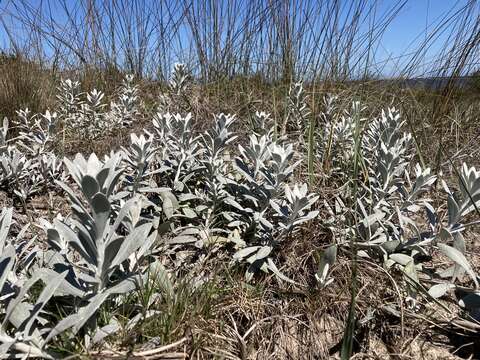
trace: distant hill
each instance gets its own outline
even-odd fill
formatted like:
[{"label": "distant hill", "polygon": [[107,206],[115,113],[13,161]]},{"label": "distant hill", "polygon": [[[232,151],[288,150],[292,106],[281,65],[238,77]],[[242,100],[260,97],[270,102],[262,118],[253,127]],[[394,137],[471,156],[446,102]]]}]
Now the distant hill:
[{"label": "distant hill", "polygon": [[[438,90],[443,88],[447,85],[450,78],[446,77],[431,77],[427,78],[416,78],[410,79],[400,80],[401,84],[407,87],[417,88],[421,88],[434,90]],[[468,76],[462,76],[454,79],[454,85],[461,88],[465,88],[470,86],[472,82],[472,78]]]},{"label": "distant hill", "polygon": [[[410,88],[430,90],[439,90],[443,89],[447,85],[450,80],[450,77],[419,77],[410,79],[392,78],[380,79],[372,80],[372,82],[381,85],[394,85],[399,86],[405,88]],[[461,76],[453,79],[454,86],[460,89],[466,89],[472,87],[474,84],[474,76]],[[354,80],[352,81],[348,81],[345,83],[354,83],[358,84],[362,83],[362,80]]]}]

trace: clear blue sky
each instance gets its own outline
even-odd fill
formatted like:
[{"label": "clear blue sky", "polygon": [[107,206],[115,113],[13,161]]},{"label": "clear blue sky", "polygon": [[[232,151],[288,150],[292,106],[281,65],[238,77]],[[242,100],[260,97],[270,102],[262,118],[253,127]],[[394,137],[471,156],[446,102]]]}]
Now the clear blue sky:
[{"label": "clear blue sky", "polygon": [[[409,0],[405,6],[394,20],[385,33],[379,50],[377,60],[381,63],[389,59],[385,69],[386,73],[394,71],[397,63],[402,64],[408,58],[408,54],[417,50],[419,45],[424,41],[426,36],[433,31],[441,23],[447,19],[456,11],[462,8],[468,2],[465,0]],[[446,34],[439,34],[438,37],[426,51],[423,63],[424,67],[420,72],[428,72],[432,60],[442,48],[446,38]],[[387,7],[396,1],[393,0],[384,0],[381,7]]]}]

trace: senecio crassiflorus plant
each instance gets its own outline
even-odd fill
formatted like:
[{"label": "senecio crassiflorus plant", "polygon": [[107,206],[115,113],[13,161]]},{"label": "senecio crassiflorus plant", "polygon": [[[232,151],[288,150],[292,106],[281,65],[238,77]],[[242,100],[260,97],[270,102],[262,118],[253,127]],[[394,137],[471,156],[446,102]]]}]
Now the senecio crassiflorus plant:
[{"label": "senecio crassiflorus plant", "polygon": [[[82,94],[78,82],[67,80],[60,81],[57,110],[33,115],[28,109],[18,110],[16,119],[2,121],[0,156],[2,189],[26,209],[29,199],[43,192],[52,192],[68,196],[70,210],[66,216],[58,215],[49,221],[41,219],[34,222],[45,231],[47,242],[39,246],[38,239],[24,237],[28,227],[12,235],[12,224],[16,227],[13,208],[4,208],[1,214],[0,321],[0,346],[3,352],[15,357],[30,356],[53,358],[57,355],[48,345],[66,334],[83,338],[84,346],[91,346],[121,328],[115,317],[100,320],[97,314],[104,308],[120,307],[122,295],[147,286],[152,279],[159,278],[167,285],[169,276],[160,254],[179,254],[186,250],[200,254],[215,249],[231,255],[232,264],[246,263],[246,279],[251,280],[260,272],[276,274],[279,278],[291,281],[275,264],[277,253],[303,223],[314,218],[318,213],[312,209],[317,197],[309,192],[306,185],[293,183],[292,175],[298,163],[292,145],[275,140],[268,123],[262,122],[258,134],[251,136],[247,144],[237,144],[237,135],[233,129],[237,117],[226,114],[216,115],[211,129],[202,134],[194,132],[191,114],[159,113],[153,116],[152,131],[130,135],[130,143],[102,158],[95,155],[58,158],[55,153],[55,142],[71,130],[89,139],[95,139],[114,127],[130,127],[139,119],[140,110],[139,92],[133,78],[128,76],[108,106],[103,92],[94,90]],[[165,97],[177,97],[186,91],[188,78],[184,65],[176,68]],[[203,256],[177,257],[168,272],[193,266]],[[60,312],[53,313],[54,303],[63,305]],[[9,136],[12,123],[17,137]],[[238,157],[231,157],[232,150],[238,152]],[[151,316],[146,312],[140,316]]]},{"label": "senecio crassiflorus plant", "polygon": [[[100,91],[81,92],[79,82],[65,79],[58,86],[57,107],[42,114],[33,114],[27,109],[19,110],[15,119],[4,119],[0,131],[0,188],[25,212],[32,197],[46,192],[68,197],[69,210],[46,219],[31,219],[32,224],[21,227],[15,217],[16,210],[4,207],[0,216],[0,352],[15,357],[57,358],[53,344],[75,336],[86,349],[122,329],[117,314],[124,296],[149,287],[152,282],[160,282],[163,295],[173,297],[175,276],[187,276],[198,284],[207,276],[201,265],[213,254],[230,266],[242,267],[246,281],[253,281],[264,274],[272,274],[281,281],[304,287],[282,270],[280,252],[296,239],[303,226],[314,221],[332,230],[334,241],[319,257],[316,278],[319,288],[336,285],[331,270],[340,251],[356,251],[356,255],[378,263],[392,273],[401,271],[408,305],[415,309],[420,296],[438,299],[454,290],[466,321],[478,321],[480,312],[478,277],[466,256],[466,244],[462,232],[478,222],[469,220],[480,204],[480,172],[464,164],[458,173],[458,193],[454,192],[442,181],[448,211],[436,210],[427,195],[437,178],[430,170],[415,163],[415,148],[398,110],[389,107],[373,120],[365,118],[361,104],[355,102],[348,111],[341,112],[333,95],[325,98],[325,111],[316,119],[308,104],[309,99],[303,84],[295,82],[288,93],[281,135],[269,114],[259,111],[252,117],[250,136],[240,139],[236,130],[240,120],[233,114],[215,114],[211,127],[203,132],[195,131],[193,114],[170,112],[179,100],[184,107],[192,79],[185,65],[177,64],[167,90],[162,95],[147,131],[131,134],[129,143],[103,157],[92,154],[78,154],[73,157],[57,157],[55,144],[73,131],[91,141],[115,129],[128,129],[146,118],[138,87],[133,76],[127,76],[110,100]],[[340,182],[338,195],[321,201],[298,177],[308,142],[314,142],[314,157]],[[424,260],[442,252],[451,262],[451,268],[425,271]],[[125,325],[129,328],[155,313],[139,305]],[[43,228],[45,235],[27,236],[32,228]],[[458,285],[464,274],[470,276],[472,286]],[[314,131],[307,134],[307,124],[315,124]],[[107,308],[109,316],[97,316]]]}]

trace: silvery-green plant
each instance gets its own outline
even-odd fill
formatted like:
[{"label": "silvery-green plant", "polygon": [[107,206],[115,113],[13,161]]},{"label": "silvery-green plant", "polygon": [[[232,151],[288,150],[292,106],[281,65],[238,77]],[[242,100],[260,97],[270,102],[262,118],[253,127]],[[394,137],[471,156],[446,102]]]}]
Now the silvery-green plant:
[{"label": "silvery-green plant", "polygon": [[436,177],[430,173],[430,169],[422,169],[418,164],[415,168],[415,181],[411,181],[408,167],[412,158],[412,154],[410,141],[411,135],[402,131],[403,123],[398,112],[393,108],[382,112],[381,117],[371,122],[365,131],[362,143],[362,151],[368,184],[363,187],[362,194],[357,201],[360,221],[358,231],[366,247],[378,251],[384,256],[390,253],[390,258],[397,262],[399,256],[391,254],[397,252],[405,252],[412,257],[418,254],[426,254],[425,245],[431,241],[422,234],[412,217],[423,209],[429,209],[429,200],[419,197],[426,192],[435,181]]},{"label": "silvery-green plant", "polygon": [[[98,177],[97,181],[99,188],[98,190],[106,196],[108,200],[113,202],[119,198],[116,194],[117,189],[119,185],[119,180],[123,173],[124,169],[120,164],[122,160],[122,154],[118,152],[105,157],[105,161],[100,160],[93,152],[87,159],[82,155],[78,153],[73,160],[66,158],[64,160],[65,165],[68,170],[69,174],[79,188],[82,188],[82,182],[85,178]],[[67,193],[74,204],[78,206],[83,212],[87,212],[80,199],[71,190],[65,183],[58,183]],[[78,207],[74,207],[73,210],[76,211]]]},{"label": "silvery-green plant", "polygon": [[272,121],[271,116],[269,113],[256,111],[255,115],[252,119],[252,125],[251,123],[253,133],[258,136],[261,136],[271,131],[273,132],[274,131],[274,127],[272,125]]},{"label": "silvery-green plant", "polygon": [[[238,250],[234,255],[234,259],[238,261],[245,261],[250,265],[246,272],[246,278],[248,282],[259,270],[267,273],[271,271],[281,279],[291,281],[285,275],[280,272],[275,263],[273,257],[275,253],[294,231],[297,230],[299,225],[313,219],[318,215],[318,211],[311,211],[312,205],[317,201],[318,197],[313,194],[308,194],[307,185],[304,184],[300,186],[296,185],[292,188],[286,184],[285,189],[284,197],[270,200],[270,208],[267,208],[260,212],[253,210],[253,215],[248,228],[243,231],[244,238],[236,242],[236,247]],[[247,208],[246,212],[253,209]]]},{"label": "silvery-green plant", "polygon": [[157,103],[157,112],[162,114],[172,112],[172,101],[170,96],[166,93],[162,93],[158,96]]},{"label": "silvery-green plant", "polygon": [[[443,186],[447,194],[447,220],[446,224],[439,223],[435,213],[431,218],[431,222],[432,228],[437,230],[438,249],[443,253],[453,262],[453,266],[443,271],[437,271],[437,275],[439,279],[449,279],[446,281],[441,281],[429,289],[429,294],[435,298],[441,297],[446,294],[449,290],[455,289],[459,300],[459,305],[466,310],[470,317],[470,320],[480,321],[480,298],[479,281],[480,279],[469,262],[466,257],[466,243],[462,233],[468,227],[479,223],[479,221],[465,222],[465,217],[474,211],[478,211],[480,204],[480,172],[473,167],[468,167],[464,162],[458,174],[458,185],[460,190],[458,194],[453,193],[444,181]],[[473,281],[474,285],[473,289],[455,285],[456,281],[466,272]]]},{"label": "silvery-green plant", "polygon": [[10,228],[13,223],[13,208],[3,208],[0,214],[0,253],[5,251],[6,247],[10,246],[14,246],[17,259],[16,264],[16,270],[23,275],[32,263],[35,257],[35,253],[39,250],[38,246],[34,245],[36,241],[36,237],[34,237],[30,240],[25,240],[24,236],[30,226],[27,225],[20,229],[15,237],[10,234]]},{"label": "silvery-green plant", "polygon": [[81,91],[80,86],[80,82],[68,79],[62,80],[57,88],[57,112],[60,120],[63,124],[64,130],[77,129],[83,126],[81,114],[82,104],[84,103],[83,96],[84,95]]},{"label": "silvery-green plant", "polygon": [[93,138],[97,137],[102,134],[105,129],[105,109],[106,105],[103,101],[104,97],[104,93],[95,89],[86,94],[86,100],[81,106],[79,117],[80,126],[84,131],[83,135],[87,138]]},{"label": "silvery-green plant", "polygon": [[286,279],[276,267],[272,257],[277,249],[300,224],[315,217],[318,212],[309,210],[317,198],[313,194],[309,194],[306,185],[290,187],[288,183],[298,162],[294,162],[294,151],[292,145],[280,145],[274,142],[271,135],[265,135],[259,138],[251,134],[249,146],[238,145],[240,156],[235,159],[235,168],[239,175],[232,183],[231,189],[233,197],[226,200],[235,210],[230,226],[239,228],[243,238],[237,241],[236,246],[238,250],[233,259],[247,261],[250,265],[245,276],[249,281],[258,270],[266,272],[271,271],[281,278]]},{"label": "silvery-green plant", "polygon": [[[191,129],[191,118],[168,114],[158,115],[154,118],[155,139],[160,149],[157,166],[159,175],[168,186],[172,187],[178,196],[179,206],[177,217],[181,226],[175,226],[174,232],[177,236],[167,241],[172,245],[194,243],[198,248],[210,244],[223,244],[232,240],[239,251],[234,257],[237,260],[250,260],[263,245],[269,248],[273,255],[282,243],[299,225],[315,216],[316,212],[308,211],[317,198],[308,193],[306,186],[287,186],[297,164],[293,145],[282,145],[274,141],[273,130],[265,124],[261,124],[263,136],[250,135],[250,144],[237,146],[241,156],[234,159],[230,158],[231,145],[237,136],[231,129],[234,120],[234,116],[221,114],[215,117],[214,126],[198,138]],[[257,270],[272,271],[285,279],[273,262],[273,257],[268,254],[257,261],[251,261],[246,275],[249,280]],[[243,256],[251,250],[250,256]],[[231,236],[234,232],[239,236]]]},{"label": "silvery-green plant", "polygon": [[24,169],[28,169],[30,167],[31,161],[26,158],[23,154],[14,147],[7,147],[0,156],[0,167],[1,171],[0,176],[0,186],[7,188],[14,184],[14,186],[19,186],[20,182],[23,180],[26,175]]},{"label": "silvery-green plant", "polygon": [[175,63],[168,83],[168,87],[167,91],[160,94],[158,98],[157,111],[162,114],[173,112],[187,112],[191,111],[190,101],[188,97],[188,92],[192,78],[190,73],[185,64],[179,63]]},{"label": "silvery-green plant", "polygon": [[286,114],[282,130],[282,134],[285,135],[289,132],[293,131],[297,133],[299,142],[304,144],[304,132],[307,126],[311,112],[308,105],[308,97],[305,92],[302,82],[297,82],[292,84],[288,92],[286,108]]},{"label": "silvery-green plant", "polygon": [[193,179],[198,169],[201,165],[199,160],[204,150],[200,144],[200,136],[196,135],[192,128],[192,117],[190,113],[185,116],[178,114],[157,114],[153,120],[155,145],[160,149],[158,153],[158,170],[167,175],[164,178],[169,180],[166,186],[172,188],[176,191],[183,192],[189,181]]},{"label": "silvery-green plant", "polygon": [[27,198],[39,191],[43,181],[37,170],[37,163],[32,159],[28,159],[23,153],[19,151],[13,146],[9,146],[0,156],[0,186],[10,194],[15,194],[22,203],[22,205],[25,209]]},{"label": "silvery-green plant", "polygon": [[17,111],[18,118],[17,127],[19,130],[19,135],[15,142],[21,148],[30,156],[39,156],[49,151],[48,147],[53,141],[56,134],[57,118],[57,113],[52,113],[48,110],[43,114],[37,114],[31,115],[29,108]]},{"label": "silvery-green plant", "polygon": [[177,200],[169,187],[160,187],[156,180],[156,175],[164,173],[167,169],[161,166],[157,167],[157,159],[156,159],[158,148],[154,146],[154,142],[153,135],[146,131],[145,134],[138,136],[131,133],[131,144],[129,148],[122,147],[123,153],[123,160],[127,165],[123,182],[122,187],[127,199],[137,195],[141,195],[149,206],[155,208],[153,216],[171,218],[177,207]]},{"label": "silvery-green plant", "polygon": [[325,223],[330,228],[333,233],[342,238],[347,234],[351,233],[351,229],[348,225],[350,217],[350,210],[342,198],[348,198],[351,184],[352,163],[354,159],[355,149],[355,134],[356,124],[362,125],[365,119],[361,115],[363,108],[358,102],[353,102],[349,111],[338,112],[337,96],[327,94],[323,100],[324,111],[320,115],[314,138],[315,138],[315,154],[318,161],[322,163],[323,170],[326,174],[333,175],[345,183],[340,188],[341,192],[330,201],[325,199],[325,206],[330,216]]},{"label": "silvery-green plant", "polygon": [[[423,272],[422,259],[433,254],[432,250],[438,243],[438,249],[453,261],[453,266],[445,270],[437,271],[433,276],[434,285],[429,290],[431,297],[441,297],[449,290],[454,289],[459,299],[459,304],[466,309],[471,319],[480,320],[480,293],[478,289],[478,278],[466,258],[466,245],[461,232],[468,226],[478,222],[463,223],[464,216],[473,212],[480,203],[480,173],[474,168],[469,168],[464,164],[459,173],[459,194],[453,194],[444,182],[444,188],[447,194],[448,212],[447,224],[442,224],[429,199],[423,196],[437,179],[428,168],[424,169],[417,165],[412,168],[414,148],[411,144],[411,135],[403,130],[404,122],[395,108],[384,110],[380,117],[368,123],[361,119],[360,173],[363,178],[358,182],[357,199],[354,218],[358,221],[354,227],[347,227],[342,236],[355,236],[359,256],[379,257],[386,267],[395,267],[403,272],[408,296],[406,301],[415,308],[420,280],[419,272]],[[356,122],[353,111],[343,116],[337,131],[330,131],[330,144],[326,147],[334,160],[335,147],[353,148]],[[335,208],[328,206],[332,216],[343,223],[349,223],[349,211],[341,201],[335,201]],[[455,281],[466,272],[473,281],[475,288],[470,289],[456,285]],[[422,210],[426,216],[428,229],[422,229],[421,223]],[[316,138],[325,143],[327,131]],[[316,275],[324,282],[325,276]],[[347,197],[349,187],[344,185]],[[334,221],[335,227],[340,223]]]},{"label": "silvery-green plant", "polygon": [[[324,111],[320,114],[318,127],[316,125],[315,138],[315,151],[316,157],[320,160],[323,165],[323,170],[329,173],[332,171],[336,174],[344,176],[348,176],[348,172],[346,168],[352,161],[354,150],[354,136],[356,117],[361,117],[361,113],[362,109],[354,102],[350,110],[341,113],[337,112],[337,97],[332,95],[326,95],[324,98]],[[363,122],[363,118],[360,118],[359,122]]]},{"label": "silvery-green plant", "polygon": [[0,271],[0,287],[2,294],[2,299],[0,302],[0,318],[2,318],[0,332],[0,347],[2,354],[12,358],[27,358],[32,357],[39,358],[54,359],[55,357],[47,351],[47,345],[50,339],[54,337],[49,335],[54,332],[50,327],[46,326],[48,322],[43,316],[42,311],[46,305],[50,300],[66,275],[66,271],[51,277],[34,303],[28,301],[29,290],[35,285],[43,280],[40,273],[38,273],[24,282],[20,288],[11,292],[4,293],[4,289],[9,287],[7,280],[8,275],[15,263],[15,253],[13,247],[9,246],[0,256],[0,264],[3,265]]},{"label": "silvery-green plant", "polygon": [[185,194],[180,197],[182,214],[189,219],[189,225],[177,229],[180,235],[173,239],[174,243],[180,241],[184,243],[189,240],[200,247],[210,243],[220,243],[226,239],[228,232],[223,226],[231,217],[226,200],[232,197],[228,191],[229,182],[227,178],[231,168],[228,151],[229,146],[237,137],[231,128],[236,118],[231,115],[221,114],[215,117],[214,126],[201,137],[200,142],[204,150],[199,161],[200,165],[196,170],[194,189],[191,194]]},{"label": "silvery-green plant", "polygon": [[9,126],[9,122],[7,118],[6,117],[3,119],[2,126],[0,129],[0,152],[3,152],[4,150],[7,146],[7,138]]},{"label": "silvery-green plant", "polygon": [[397,180],[402,177],[412,157],[411,151],[409,151],[411,136],[409,133],[405,133],[401,130],[405,121],[401,121],[399,112],[394,108],[390,108],[388,112],[382,111],[381,117],[370,123],[365,132],[363,139],[363,144],[362,148],[369,172],[369,181],[378,189],[383,193],[390,191]]},{"label": "silvery-green plant", "polygon": [[81,96],[80,81],[73,81],[70,79],[62,79],[57,89],[57,99],[59,103],[59,107],[62,114],[69,114],[74,113],[80,109],[81,102]]},{"label": "silvery-green plant", "polygon": [[[12,209],[3,209],[0,215],[0,347],[3,355],[14,358],[34,357],[51,359],[55,358],[47,350],[47,337],[51,329],[50,323],[45,317],[44,309],[66,275],[66,271],[56,274],[47,281],[43,278],[43,272],[37,271],[31,277],[27,277],[27,270],[31,265],[39,248],[31,245],[33,241],[26,242],[21,238],[25,231],[20,232],[15,239],[9,237],[9,232],[12,221]],[[45,284],[41,292],[33,303],[30,292],[31,288],[42,282]]]},{"label": "silvery-green plant", "polygon": [[344,164],[350,162],[353,157],[354,134],[355,124],[351,115],[347,114],[342,116],[336,121],[330,124],[332,133],[332,137],[331,142],[327,142],[327,146],[331,148],[331,158],[333,161],[334,168],[339,168]]},{"label": "silvery-green plant", "polygon": [[116,192],[120,185],[120,180],[123,170],[120,166],[120,154],[114,154],[104,162],[92,154],[87,161],[82,155],[76,155],[75,162],[65,159],[65,164],[70,174],[79,187],[80,194],[64,183],[57,182],[67,193],[71,202],[73,216],[68,219],[55,219],[52,224],[45,223],[50,247],[57,252],[48,262],[51,268],[68,270],[68,276],[57,289],[58,293],[78,298],[77,307],[72,314],[64,318],[54,327],[47,340],[59,333],[69,329],[74,333],[78,332],[88,320],[109,297],[135,290],[144,280],[149,263],[147,259],[157,238],[157,234],[152,221],[141,216],[143,203],[140,198],[134,197],[124,202],[116,212],[114,206],[117,201]]},{"label": "silvery-green plant", "polygon": [[111,109],[106,115],[106,120],[109,126],[129,126],[133,123],[140,113],[139,108],[139,88],[134,82],[134,76],[128,73],[123,80],[116,100],[111,102]]},{"label": "silvery-green plant", "polygon": [[469,167],[464,163],[463,163],[458,176],[458,185],[460,190],[460,194],[455,194],[450,190],[445,182],[442,183],[448,196],[448,224],[447,229],[453,231],[459,227],[462,218],[476,210],[477,212],[480,205],[480,171],[477,171],[475,167]]},{"label": "silvery-green plant", "polygon": [[184,94],[185,94],[190,79],[190,75],[185,64],[181,63],[175,63],[173,69],[171,78],[169,82],[170,90],[171,93],[178,96]]},{"label": "silvery-green plant", "polygon": [[[428,255],[435,237],[431,229],[423,231],[418,222],[422,209],[427,215],[433,211],[429,199],[422,196],[430,189],[436,178],[429,169],[423,169],[418,165],[414,166],[413,176],[411,166],[413,155],[412,147],[410,143],[411,136],[403,131],[403,122],[397,110],[392,108],[382,112],[380,117],[367,123],[361,114],[362,108],[359,103],[354,103],[351,111],[340,117],[336,117],[335,123],[322,134],[327,144],[326,152],[333,165],[332,171],[339,173],[348,181],[342,188],[342,194],[346,197],[351,196],[352,188],[356,185],[356,202],[352,204],[354,213],[339,198],[335,198],[335,207],[327,206],[333,218],[327,222],[335,227],[334,232],[340,244],[350,244],[349,238],[355,239],[358,255],[380,259],[386,267],[399,268],[405,275],[409,297],[414,305],[416,297],[416,288],[412,283],[422,268],[418,256]],[[340,158],[350,164],[355,158],[358,162],[360,179],[355,179],[356,184],[352,183],[349,166],[338,167]],[[330,114],[326,114],[324,119],[335,118]],[[354,149],[356,143],[360,144],[359,149]],[[355,140],[360,135],[361,139]]]},{"label": "silvery-green plant", "polygon": [[64,180],[65,174],[62,161],[54,154],[50,152],[38,156],[38,164],[35,170],[39,172],[42,178],[43,182],[43,187],[47,188],[55,186],[55,180]]},{"label": "silvery-green plant", "polygon": [[336,261],[337,255],[338,245],[331,245],[318,255],[317,264],[318,262],[318,269],[315,275],[315,279],[317,280],[318,286],[323,289],[335,280],[328,275],[330,271]]},{"label": "silvery-green plant", "polygon": [[[443,296],[451,290],[454,290],[459,305],[464,311],[466,320],[472,324],[475,329],[480,322],[480,288],[479,286],[480,276],[475,272],[473,267],[466,257],[463,252],[452,246],[442,243],[438,245],[439,250],[454,264],[451,268],[439,275],[442,277],[449,274],[452,278],[448,281],[437,281],[428,291],[429,295],[434,298],[439,298]],[[465,273],[468,274],[473,283],[473,287],[467,287],[460,285],[456,285],[457,279]]]},{"label": "silvery-green plant", "polygon": [[[36,114],[32,115],[28,109],[17,111],[18,119],[16,126],[20,135],[10,141],[14,145],[10,146],[9,150],[4,152],[3,166],[5,174],[9,174],[16,180],[11,182],[11,186],[15,186],[14,192],[24,201],[32,194],[36,192],[42,188],[46,188],[54,184],[52,180],[60,177],[63,173],[62,167],[56,157],[51,151],[52,145],[56,134],[57,118],[57,114],[47,110],[45,114]],[[6,170],[8,167],[10,171]]]},{"label": "silvery-green plant", "polygon": [[152,188],[151,177],[155,174],[151,169],[151,164],[156,154],[157,149],[153,143],[153,136],[148,133],[138,136],[133,133],[130,135],[131,143],[129,148],[122,147],[124,154],[124,160],[127,165],[129,173],[126,180],[128,183],[129,189],[134,195],[143,189],[147,189]]},{"label": "silvery-green plant", "polygon": [[294,169],[297,164],[293,164],[293,158],[295,153],[292,145],[278,145],[269,133],[260,137],[253,135],[250,136],[248,146],[238,145],[238,149],[240,156],[235,158],[234,163],[235,168],[241,177],[237,182],[236,194],[236,198],[244,198],[246,202],[251,202],[252,206],[247,206],[248,209],[253,208],[264,209],[268,207],[270,199],[275,198],[281,190],[281,186],[285,183],[292,174]]}]

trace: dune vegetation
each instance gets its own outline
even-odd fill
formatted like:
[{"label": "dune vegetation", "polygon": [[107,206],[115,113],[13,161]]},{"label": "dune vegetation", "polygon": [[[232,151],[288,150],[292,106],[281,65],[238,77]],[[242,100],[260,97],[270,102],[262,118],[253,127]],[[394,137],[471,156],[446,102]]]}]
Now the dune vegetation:
[{"label": "dune vegetation", "polygon": [[[473,71],[480,38],[478,4],[470,1],[456,7],[427,32],[417,49],[396,64],[395,72],[386,78],[383,66],[374,60],[382,35],[409,2],[395,1],[380,9],[376,1],[165,1],[51,1],[39,6],[24,0],[1,4],[3,30],[9,44],[0,57],[0,255],[0,358],[199,359],[443,359],[480,358],[480,262],[479,253],[480,193],[478,72]],[[446,41],[434,61],[425,65],[423,48]],[[439,87],[409,85],[407,79],[441,77]]]}]

